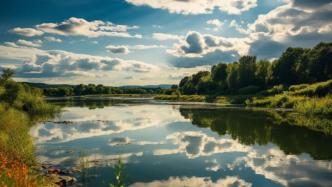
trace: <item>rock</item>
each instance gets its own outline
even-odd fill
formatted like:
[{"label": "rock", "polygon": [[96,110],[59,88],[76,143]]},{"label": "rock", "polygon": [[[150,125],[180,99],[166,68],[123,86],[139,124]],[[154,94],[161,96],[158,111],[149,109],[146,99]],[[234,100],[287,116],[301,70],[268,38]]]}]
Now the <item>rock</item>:
[{"label": "rock", "polygon": [[76,181],[77,183],[77,179],[75,177],[67,176],[58,175],[54,174],[49,174],[51,175],[48,175],[51,179],[52,182],[58,186],[63,187],[73,185]]},{"label": "rock", "polygon": [[49,168],[47,171],[48,174],[60,174],[61,172],[61,170],[56,168]]}]

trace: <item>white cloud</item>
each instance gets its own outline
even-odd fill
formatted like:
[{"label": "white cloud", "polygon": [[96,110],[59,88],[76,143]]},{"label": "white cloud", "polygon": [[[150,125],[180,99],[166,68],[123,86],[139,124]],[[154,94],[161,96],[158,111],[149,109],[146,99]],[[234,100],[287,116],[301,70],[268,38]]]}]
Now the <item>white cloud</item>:
[{"label": "white cloud", "polygon": [[30,37],[43,35],[43,32],[42,31],[31,28],[23,28],[17,27],[13,29],[12,28],[11,32],[24,36]]},{"label": "white cloud", "polygon": [[225,12],[229,14],[233,14],[238,15],[253,8],[257,6],[257,0],[245,0],[247,1],[239,0],[226,0],[222,1],[218,0],[189,0],[191,1],[185,0],[125,0],[128,2],[133,4],[137,6],[142,6],[144,5],[152,7],[152,8],[168,10],[170,13],[187,14],[208,14],[212,13],[214,9],[218,9],[223,12]]},{"label": "white cloud", "polygon": [[93,38],[103,36],[115,37],[136,38],[142,38],[142,36],[137,34],[135,35],[128,34],[128,30],[133,29],[137,29],[137,26],[117,25],[110,22],[106,22],[98,20],[90,21],[84,20],[86,19],[72,17],[60,23],[43,23],[36,26],[36,28],[46,33],[61,35],[68,36],[82,36],[89,37]]},{"label": "white cloud", "polygon": [[[54,77],[67,76],[88,75],[97,76],[101,72],[116,71],[120,72],[122,71],[127,72],[140,73],[158,71],[159,67],[139,61],[129,60],[125,60],[117,58],[106,57],[72,53],[64,51],[54,50],[47,51],[34,48],[17,48],[4,46],[0,46],[1,51],[0,54],[0,58],[3,58],[22,61],[24,63],[17,66],[15,70],[18,77]],[[30,45],[31,44],[24,41],[20,41],[19,44],[25,43]]]},{"label": "white cloud", "polygon": [[159,48],[163,48],[166,46],[160,45],[110,45],[106,46],[106,48],[109,52],[114,53],[120,53],[127,54],[133,50],[141,50],[152,49]]},{"label": "white cloud", "polygon": [[230,38],[198,33],[200,32],[191,31],[187,33],[186,37],[174,45],[172,49],[168,50],[168,53],[172,55],[170,59],[172,64],[178,67],[192,67],[204,65],[209,65],[218,63],[222,61],[229,62],[235,61],[241,55],[248,53],[249,47],[247,43],[248,39],[242,38]]},{"label": "white cloud", "polygon": [[224,24],[224,22],[219,21],[221,20],[215,19],[210,19],[212,20],[208,20],[206,23],[209,25],[210,25],[214,27],[213,29],[214,31],[218,31]]},{"label": "white cloud", "polygon": [[63,41],[61,39],[50,36],[44,38],[46,39],[46,40],[50,42],[56,42],[60,43]]},{"label": "white cloud", "polygon": [[[255,55],[261,58],[269,59],[278,57],[288,47],[312,47],[322,41],[332,41],[332,13],[332,3],[327,1],[300,1],[294,0],[280,6],[265,14],[259,15],[255,21],[246,25],[240,24],[234,20],[230,22],[229,26],[245,36],[232,38],[202,34],[198,32],[191,31],[183,38],[174,44],[173,48],[168,50],[168,53],[172,55],[170,58],[170,63],[178,67],[193,67],[203,65],[210,65],[222,62],[231,62],[236,60],[243,55]],[[210,25],[214,22],[210,20]],[[217,21],[214,25],[219,25]]]},{"label": "white cloud", "polygon": [[18,27],[11,30],[11,32],[22,35],[31,37],[34,36],[39,36],[45,33],[60,35],[67,36],[83,36],[91,38],[94,38],[103,36],[112,37],[135,38],[142,38],[142,35],[138,34],[130,34],[128,30],[137,29],[139,26],[118,25],[110,22],[105,22],[100,20],[88,21],[82,18],[72,17],[60,23],[43,23],[35,26],[35,28],[22,28]]},{"label": "white cloud", "polygon": [[178,35],[163,33],[153,33],[152,38],[156,40],[162,41],[171,40],[180,40],[182,37]]},{"label": "white cloud", "polygon": [[40,40],[29,41],[21,39],[20,39],[16,41],[16,44],[19,45],[31,47],[40,47],[42,45],[42,41]]}]

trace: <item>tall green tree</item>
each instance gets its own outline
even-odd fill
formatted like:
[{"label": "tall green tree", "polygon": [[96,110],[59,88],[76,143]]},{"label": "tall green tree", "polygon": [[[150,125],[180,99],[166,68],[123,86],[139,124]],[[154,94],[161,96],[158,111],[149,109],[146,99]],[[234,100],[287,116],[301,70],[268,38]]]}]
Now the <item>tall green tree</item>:
[{"label": "tall green tree", "polygon": [[239,59],[238,76],[238,81],[239,87],[244,87],[255,84],[255,79],[256,61],[256,57],[254,56],[244,56]]}]

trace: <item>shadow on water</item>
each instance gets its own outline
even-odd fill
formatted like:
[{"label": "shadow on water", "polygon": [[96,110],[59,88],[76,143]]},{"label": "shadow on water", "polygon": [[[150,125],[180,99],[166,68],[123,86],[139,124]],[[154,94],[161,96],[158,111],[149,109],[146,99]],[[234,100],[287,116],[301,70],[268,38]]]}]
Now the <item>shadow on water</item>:
[{"label": "shadow on water", "polygon": [[[252,145],[256,144],[261,145],[272,143],[277,145],[287,154],[295,154],[308,153],[315,159],[320,159],[327,160],[332,159],[332,136],[323,132],[317,131],[301,126],[289,124],[288,121],[294,121],[294,115],[292,115],[292,119],[288,119],[273,111],[257,111],[245,109],[200,109],[180,108],[180,112],[186,119],[190,119],[194,125],[205,128],[207,127],[221,135],[229,134],[233,139],[237,139],[241,143],[247,145]],[[299,119],[297,120],[301,121],[304,119]]]}]

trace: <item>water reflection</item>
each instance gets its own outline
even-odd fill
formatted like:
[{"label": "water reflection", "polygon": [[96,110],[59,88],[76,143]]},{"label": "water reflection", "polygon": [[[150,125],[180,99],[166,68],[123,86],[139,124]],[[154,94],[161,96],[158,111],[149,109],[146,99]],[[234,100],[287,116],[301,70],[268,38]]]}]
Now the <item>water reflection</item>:
[{"label": "water reflection", "polygon": [[164,105],[142,104],[132,103],[119,103],[92,109],[87,107],[67,106],[62,114],[53,120],[32,128],[31,133],[35,138],[39,160],[65,167],[77,166],[80,158],[79,153],[84,151],[84,156],[90,163],[87,170],[95,174],[88,179],[88,185],[99,186],[107,186],[113,177],[113,165],[119,157],[126,163],[127,185],[136,186],[332,186],[332,158],[331,135],[301,127],[282,123],[276,119],[275,115],[268,112],[237,109],[220,109],[205,107],[193,107],[174,105]]},{"label": "water reflection", "polygon": [[287,124],[278,124],[278,120],[268,111],[258,111],[238,109],[198,109],[180,108],[180,112],[186,119],[190,119],[194,125],[201,127],[207,127],[221,135],[230,135],[233,139],[237,139],[241,144],[250,145],[257,144],[262,145],[270,143],[277,144],[281,150],[282,150],[287,154],[292,154],[309,153],[314,159],[325,159],[332,160],[332,136],[328,135],[299,126]]}]

